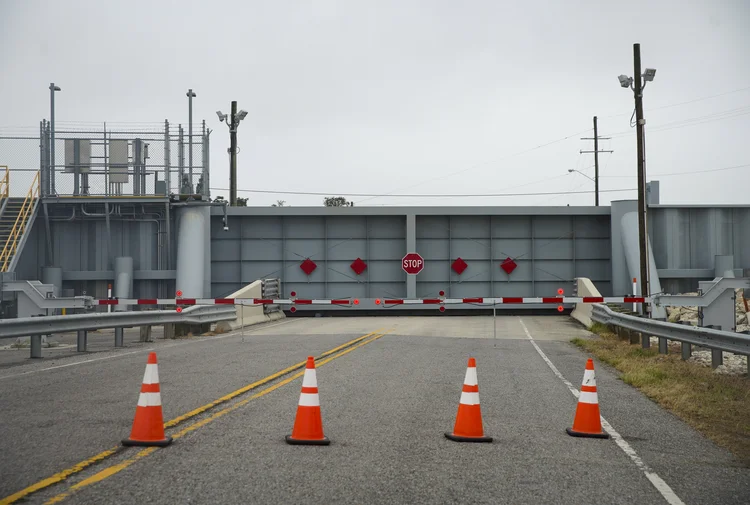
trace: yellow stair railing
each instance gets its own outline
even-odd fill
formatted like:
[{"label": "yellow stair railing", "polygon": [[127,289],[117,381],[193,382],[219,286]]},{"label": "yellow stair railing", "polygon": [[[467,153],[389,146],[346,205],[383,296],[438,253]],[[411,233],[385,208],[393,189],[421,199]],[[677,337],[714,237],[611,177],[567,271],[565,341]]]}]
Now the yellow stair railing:
[{"label": "yellow stair railing", "polygon": [[0,171],[4,174],[0,182],[0,202],[5,198],[9,197],[9,166],[0,165]]},{"label": "yellow stair railing", "polygon": [[40,193],[40,175],[38,170],[33,181],[16,219],[3,249],[0,255],[0,272],[6,272],[16,252],[19,240],[23,237],[27,224]]}]

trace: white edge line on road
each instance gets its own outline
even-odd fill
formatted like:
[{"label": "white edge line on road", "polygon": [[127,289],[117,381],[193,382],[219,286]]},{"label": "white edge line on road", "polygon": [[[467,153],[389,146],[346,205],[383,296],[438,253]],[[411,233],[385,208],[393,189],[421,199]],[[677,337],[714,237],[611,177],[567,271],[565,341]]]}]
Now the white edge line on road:
[{"label": "white edge line on road", "polygon": [[[676,494],[666,482],[641,459],[631,445],[627,443],[617,431],[601,416],[601,422],[603,427],[611,436],[614,441],[644,474],[647,478],[670,505],[686,505]],[[527,337],[538,353],[554,373],[568,388],[574,397],[578,398],[580,393],[560,372],[537,344],[523,321],[519,315],[518,319]]]},{"label": "white edge line on road", "polygon": [[[95,358],[44,368],[26,371],[9,375],[0,376],[0,380],[18,377],[48,371],[80,365],[142,353],[195,343],[216,340],[238,336],[241,336],[241,328],[226,334],[207,337],[196,340],[163,345],[156,347],[148,347],[133,351],[123,353],[119,353],[109,356]],[[287,324],[295,320],[288,320],[277,324],[269,325],[248,330],[245,327],[245,331],[250,333]],[[65,356],[69,358],[74,356]]]}]

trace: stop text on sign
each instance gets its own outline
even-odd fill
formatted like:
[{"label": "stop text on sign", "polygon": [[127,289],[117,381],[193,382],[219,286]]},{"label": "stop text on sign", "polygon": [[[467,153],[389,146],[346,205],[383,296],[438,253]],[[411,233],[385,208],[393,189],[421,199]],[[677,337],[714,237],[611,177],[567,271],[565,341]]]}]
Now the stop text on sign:
[{"label": "stop text on sign", "polygon": [[424,266],[424,259],[418,253],[412,252],[405,255],[402,260],[402,268],[406,273],[411,275],[415,275],[421,272]]}]

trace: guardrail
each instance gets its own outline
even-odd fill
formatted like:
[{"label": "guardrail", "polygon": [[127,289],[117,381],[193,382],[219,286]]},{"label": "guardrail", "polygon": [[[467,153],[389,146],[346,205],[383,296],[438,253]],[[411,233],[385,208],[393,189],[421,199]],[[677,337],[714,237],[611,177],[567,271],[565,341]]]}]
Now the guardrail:
[{"label": "guardrail", "polygon": [[211,323],[236,319],[236,309],[231,306],[201,307],[194,311],[187,310],[180,312],[172,310],[117,312],[108,313],[102,312],[80,314],[18,318],[0,320],[0,339],[19,337],[60,333],[82,330],[86,331],[111,328],[172,324],[198,324]]},{"label": "guardrail", "polygon": [[[602,304],[593,304],[591,320],[604,324],[616,326],[639,333],[643,336],[644,348],[649,335],[663,339],[683,342],[683,359],[689,358],[691,351],[689,345],[695,345],[711,349],[718,352],[712,352],[712,364],[714,368],[721,364],[721,351],[725,351],[748,356],[748,366],[750,370],[750,335],[719,330],[713,328],[689,326],[634,316],[616,312]],[[662,346],[660,342],[660,352],[666,352],[666,340]]]},{"label": "guardrail", "polygon": [[203,324],[234,320],[238,317],[234,306],[190,307],[185,310],[171,310],[112,312],[110,313],[100,312],[59,316],[47,316],[9,319],[0,320],[0,339],[30,336],[30,358],[42,358],[42,335],[78,331],[78,352],[86,351],[86,331],[110,328],[115,328],[115,347],[123,347],[123,328],[132,327],[148,327],[156,325],[179,324]]}]

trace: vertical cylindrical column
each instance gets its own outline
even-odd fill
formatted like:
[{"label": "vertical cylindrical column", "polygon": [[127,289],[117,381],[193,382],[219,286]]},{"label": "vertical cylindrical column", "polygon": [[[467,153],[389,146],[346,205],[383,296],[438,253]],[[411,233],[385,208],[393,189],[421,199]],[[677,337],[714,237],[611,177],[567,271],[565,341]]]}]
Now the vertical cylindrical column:
[{"label": "vertical cylindrical column", "polygon": [[[177,210],[177,242],[176,289],[182,291],[183,298],[202,298],[204,291],[204,283],[207,269],[206,265],[206,243],[209,239],[209,223],[206,217],[208,209],[206,206],[188,206]],[[210,273],[210,264],[207,268]]]},{"label": "vertical cylindrical column", "polygon": [[[211,287],[211,244],[210,237],[211,207],[205,206],[198,208],[204,213],[204,222],[206,223],[206,227],[203,244],[204,244],[203,271],[203,288],[202,297],[207,298],[212,298]],[[235,225],[240,226],[240,221],[238,220]]]},{"label": "vertical cylindrical column", "polygon": [[[132,298],[133,288],[133,257],[116,257],[114,263],[115,274],[114,291],[114,296],[119,299]],[[127,311],[129,307],[121,305],[115,305],[115,311]]]},{"label": "vertical cylindrical column", "polygon": [[61,267],[42,267],[42,284],[51,284],[54,286],[53,293],[55,297],[60,297],[62,292],[62,286],[63,272]]},{"label": "vertical cylindrical column", "polygon": [[87,352],[87,330],[77,330],[77,352]]}]

